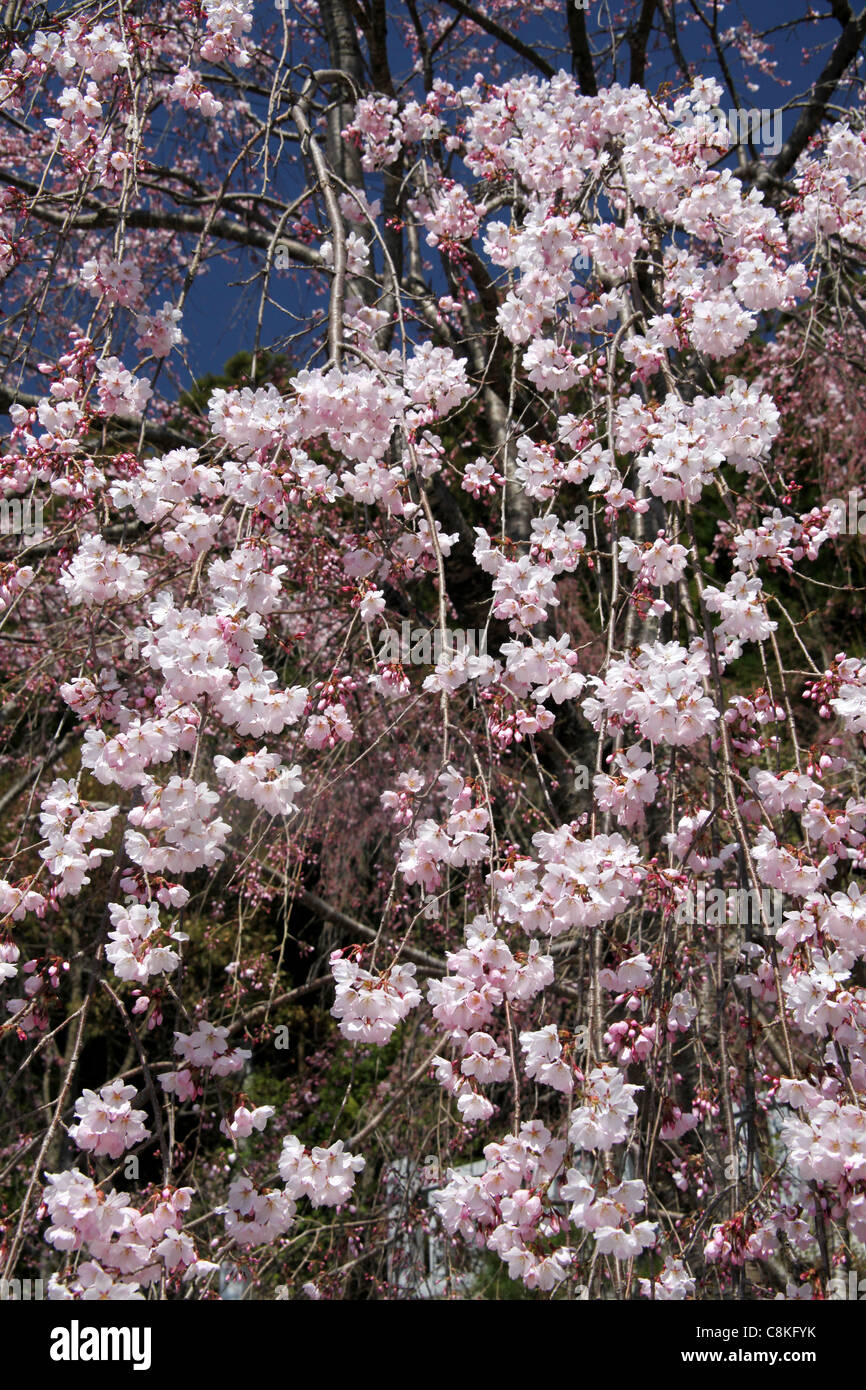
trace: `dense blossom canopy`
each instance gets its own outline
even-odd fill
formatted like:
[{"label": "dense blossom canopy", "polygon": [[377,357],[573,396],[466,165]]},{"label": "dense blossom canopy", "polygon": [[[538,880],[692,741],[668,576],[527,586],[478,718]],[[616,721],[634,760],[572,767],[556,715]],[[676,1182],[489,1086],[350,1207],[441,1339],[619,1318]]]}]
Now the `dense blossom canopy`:
[{"label": "dense blossom canopy", "polygon": [[[7,5],[0,40],[1,623],[0,864],[0,1274],[45,1274],[51,1299],[219,1298],[230,1276],[253,1298],[498,1297],[509,1279],[529,1298],[828,1298],[836,1275],[866,1257],[866,902],[856,881],[866,856],[860,489],[866,299],[866,134],[859,77],[866,22],[843,0],[795,6],[780,49],[731,3],[394,0],[114,0],[103,4]],[[802,59],[815,78],[804,99],[785,96]],[[228,366],[203,376],[218,336]]]}]

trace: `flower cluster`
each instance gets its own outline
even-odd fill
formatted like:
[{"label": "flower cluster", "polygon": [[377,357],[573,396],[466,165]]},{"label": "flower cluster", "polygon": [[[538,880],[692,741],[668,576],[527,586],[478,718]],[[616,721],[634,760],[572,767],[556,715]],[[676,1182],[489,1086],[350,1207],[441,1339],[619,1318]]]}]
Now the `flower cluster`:
[{"label": "flower cluster", "polygon": [[75,1109],[78,1123],[69,1127],[68,1133],[79,1148],[98,1155],[106,1155],[114,1159],[120,1158],[126,1150],[134,1147],[151,1134],[142,1122],[146,1115],[145,1111],[133,1109],[131,1103],[137,1093],[134,1086],[126,1085],[119,1079],[102,1086],[98,1094],[88,1089],[76,1100]]},{"label": "flower cluster", "polygon": [[205,1072],[212,1076],[223,1077],[242,1071],[252,1054],[250,1050],[230,1047],[228,1041],[228,1028],[200,1021],[192,1034],[175,1033],[174,1051],[186,1065],[180,1070],[161,1073],[159,1080],[164,1090],[177,1095],[179,1100],[195,1099],[197,1087],[193,1072]]},{"label": "flower cluster", "polygon": [[532,940],[528,953],[515,955],[489,918],[479,915],[465,930],[465,947],[447,956],[448,974],[442,979],[430,979],[427,988],[428,1000],[438,1021],[447,1027],[454,1041],[465,1041],[469,1034],[476,1033],[492,1019],[494,1011],[505,999],[512,1001],[532,999],[552,981],[554,975],[552,958],[540,954],[538,941]]},{"label": "flower cluster", "polygon": [[158,904],[131,903],[127,906],[112,902],[108,906],[112,927],[105,953],[119,980],[147,985],[150,977],[173,972],[180,964],[180,956],[171,943],[181,944],[189,939],[187,935],[174,928],[165,928],[160,924]]},{"label": "flower cluster", "polygon": [[300,766],[283,767],[279,756],[261,748],[255,753],[250,753],[235,763],[223,756],[217,756],[213,762],[218,779],[242,799],[249,800],[271,815],[289,816],[297,809],[295,799],[304,788]]},{"label": "flower cluster", "polygon": [[119,808],[115,806],[96,809],[88,807],[80,801],[74,780],[56,779],[41,804],[40,831],[49,843],[39,852],[50,872],[60,880],[55,891],[59,896],[76,895],[91,881],[86,870],[99,867],[103,859],[111,857],[111,851],[103,848],[85,849],[90,841],[107,833]]},{"label": "flower cluster", "polygon": [[295,1201],[303,1195],[309,1198],[313,1206],[341,1206],[351,1195],[357,1175],[366,1167],[364,1158],[346,1151],[342,1141],[337,1141],[326,1148],[314,1147],[308,1151],[294,1135],[289,1135],[283,1142],[278,1164],[280,1175],[286,1185],[286,1190]]},{"label": "flower cluster", "polygon": [[183,873],[201,866],[212,866],[224,858],[223,845],[232,828],[228,823],[212,814],[219,802],[219,796],[204,783],[174,775],[163,787],[147,776],[142,783],[143,804],[129,811],[128,824],[135,828],[126,830],[124,842],[128,857],[150,873]]},{"label": "flower cluster", "polygon": [[638,849],[618,834],[580,839],[576,833],[578,826],[565,825],[553,832],[538,832],[532,839],[541,860],[540,865],[529,859],[517,859],[513,868],[494,872],[492,879],[504,921],[520,923],[527,932],[541,932],[554,938],[576,926],[596,926],[617,916],[639,892],[644,875]]},{"label": "flower cluster", "polygon": [[594,693],[582,702],[583,712],[594,728],[600,729],[604,718],[617,728],[633,723],[641,737],[675,746],[694,744],[711,732],[720,715],[703,691],[703,682],[709,675],[709,659],[704,644],[697,639],[688,650],[676,642],[641,645],[637,658],[611,661],[604,677],[592,676],[589,681]]},{"label": "flower cluster", "polygon": [[421,995],[414,982],[415,964],[395,965],[378,976],[363,970],[356,961],[344,958],[343,953],[337,950],[331,953],[330,968],[336,984],[336,999],[330,1013],[340,1021],[340,1032],[350,1041],[383,1045],[389,1041],[396,1027],[421,1000]]},{"label": "flower cluster", "polygon": [[49,1297],[58,1301],[78,1298],[120,1300],[142,1298],[141,1290],[169,1273],[202,1274],[213,1270],[215,1266],[199,1259],[192,1239],[181,1227],[194,1195],[193,1188],[163,1189],[152,1211],[146,1212],[132,1206],[129,1193],[101,1190],[91,1178],[74,1169],[46,1175],[48,1184],[42,1192],[42,1202],[51,1223],[44,1236],[48,1243],[60,1252],[87,1252],[92,1258],[77,1265],[74,1281],[68,1285],[53,1276],[49,1289]]}]

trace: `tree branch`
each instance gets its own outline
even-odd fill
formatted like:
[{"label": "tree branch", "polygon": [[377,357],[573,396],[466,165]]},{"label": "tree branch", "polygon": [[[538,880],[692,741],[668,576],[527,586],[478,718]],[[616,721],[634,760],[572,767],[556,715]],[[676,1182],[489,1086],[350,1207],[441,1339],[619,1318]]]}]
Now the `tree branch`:
[{"label": "tree branch", "polygon": [[572,71],[578,81],[582,93],[587,96],[597,96],[598,90],[593,61],[588,39],[584,12],[576,7],[573,0],[564,0],[572,55]]},{"label": "tree branch", "polygon": [[555,76],[555,69],[528,45],[493,20],[462,0],[444,0],[444,3],[510,48],[531,63],[545,76],[549,78]]},{"label": "tree branch", "polygon": [[646,51],[652,28],[652,24],[658,0],[643,0],[641,11],[636,27],[629,33],[628,40],[631,55],[630,74],[630,85],[643,85],[646,66]]},{"label": "tree branch", "polygon": [[[184,233],[200,233],[208,227],[207,219],[196,214],[133,208],[125,211],[99,203],[93,198],[84,199],[84,207],[92,210],[77,213],[71,216],[60,208],[49,207],[37,202],[29,208],[30,215],[51,225],[78,230],[84,230],[113,227],[122,220],[127,227],[172,230]],[[208,224],[210,232],[221,239],[267,250],[273,245],[274,233],[267,234],[232,218],[218,217]],[[295,260],[313,267],[327,270],[319,252],[301,242],[291,238],[281,238],[281,242]],[[37,184],[0,168],[0,183],[6,183],[34,196],[41,194]]]},{"label": "tree branch", "polygon": [[[856,56],[866,34],[866,8],[857,18],[852,17],[839,39],[833,53],[815,84],[809,103],[797,121],[791,134],[769,170],[774,178],[783,179],[792,168],[800,154],[817,131],[825,117],[828,104],[844,72]],[[757,181],[761,183],[760,175]]]}]

